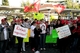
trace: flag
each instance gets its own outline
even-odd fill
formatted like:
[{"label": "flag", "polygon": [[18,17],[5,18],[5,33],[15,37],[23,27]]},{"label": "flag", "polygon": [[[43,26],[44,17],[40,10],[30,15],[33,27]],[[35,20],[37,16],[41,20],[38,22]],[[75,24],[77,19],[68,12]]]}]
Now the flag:
[{"label": "flag", "polygon": [[29,7],[27,6],[24,7],[24,12],[29,12]]},{"label": "flag", "polygon": [[34,4],[34,11],[38,12],[40,7],[40,0],[39,0],[35,3]]},{"label": "flag", "polygon": [[65,8],[65,6],[60,4],[55,5],[53,6],[57,13],[60,14]]},{"label": "flag", "polygon": [[24,12],[38,12],[40,7],[40,0],[36,1],[38,2],[35,2],[29,6],[25,6],[24,8]]}]

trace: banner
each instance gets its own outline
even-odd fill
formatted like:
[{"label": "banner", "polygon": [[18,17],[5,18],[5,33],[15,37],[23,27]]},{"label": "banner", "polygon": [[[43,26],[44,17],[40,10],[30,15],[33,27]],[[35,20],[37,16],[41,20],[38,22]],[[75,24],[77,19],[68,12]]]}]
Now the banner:
[{"label": "banner", "polygon": [[58,34],[55,28],[53,31],[52,29],[52,38],[58,38]]},{"label": "banner", "polygon": [[23,27],[19,25],[15,25],[14,32],[13,30],[13,35],[18,37],[25,38],[28,36],[26,35],[28,31],[28,29]]},{"label": "banner", "polygon": [[63,26],[58,28],[56,28],[57,34],[58,32],[59,39],[65,38],[66,37],[70,35],[71,35],[71,33],[68,25]]},{"label": "banner", "polygon": [[52,30],[51,29],[51,34],[46,36],[46,43],[57,43],[58,34],[57,33],[56,29]]},{"label": "banner", "polygon": [[57,38],[52,38],[52,35],[47,35],[46,38],[46,43],[57,43]]}]

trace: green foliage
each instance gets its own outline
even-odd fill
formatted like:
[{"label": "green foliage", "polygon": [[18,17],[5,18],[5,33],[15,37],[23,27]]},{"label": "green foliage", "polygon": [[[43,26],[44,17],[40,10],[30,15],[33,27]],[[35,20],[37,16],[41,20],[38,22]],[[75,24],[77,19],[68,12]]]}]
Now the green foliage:
[{"label": "green foliage", "polygon": [[25,1],[22,1],[21,6],[22,7],[30,5],[29,1],[23,2]]},{"label": "green foliage", "polygon": [[2,5],[9,6],[9,4],[8,0],[2,0]]},{"label": "green foliage", "polygon": [[33,13],[32,12],[29,12],[25,13],[26,17],[33,17]]},{"label": "green foliage", "polygon": [[13,17],[11,16],[7,16],[8,23],[11,23],[13,19]]},{"label": "green foliage", "polygon": [[[73,3],[73,1],[71,0],[66,0],[66,4],[67,8],[72,9],[80,9],[80,4],[78,3]],[[75,4],[75,5],[74,6],[74,4]]]},{"label": "green foliage", "polygon": [[66,2],[67,8],[71,8],[69,9],[73,8],[72,1],[70,0],[66,0]]}]

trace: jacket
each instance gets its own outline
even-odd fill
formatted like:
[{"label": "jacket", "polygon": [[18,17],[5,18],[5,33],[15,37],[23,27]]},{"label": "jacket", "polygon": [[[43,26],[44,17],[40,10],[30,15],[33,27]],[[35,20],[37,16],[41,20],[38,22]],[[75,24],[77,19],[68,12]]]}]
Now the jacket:
[{"label": "jacket", "polygon": [[[4,26],[3,28],[1,23],[0,25],[0,41],[1,41],[5,40],[4,35]],[[9,38],[10,29],[8,28],[6,28],[7,34],[7,41]]]}]

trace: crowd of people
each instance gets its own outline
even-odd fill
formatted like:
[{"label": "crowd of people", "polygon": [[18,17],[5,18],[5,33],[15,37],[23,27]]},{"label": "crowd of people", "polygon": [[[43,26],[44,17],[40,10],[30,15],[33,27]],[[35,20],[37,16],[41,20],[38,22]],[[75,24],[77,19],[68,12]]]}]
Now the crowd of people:
[{"label": "crowd of people", "polygon": [[[0,29],[0,53],[6,53],[6,50],[8,47],[13,48],[15,47],[15,41],[17,37],[18,42],[17,47],[18,45],[17,49],[17,53],[22,53],[22,51],[26,51],[25,43],[23,42],[23,38],[14,36],[13,33],[15,26],[15,25],[19,25],[25,28],[26,28],[30,29],[31,33],[30,32],[29,43],[31,44],[29,44],[31,48],[32,51],[36,53],[40,51],[38,50],[46,50],[46,44],[45,43],[46,39],[46,35],[49,34],[50,34],[50,30],[60,27],[66,25],[68,25],[70,29],[71,33],[71,35],[67,37],[61,39],[57,38],[57,48],[59,49],[60,53],[65,53],[66,52],[66,48],[69,44],[70,52],[71,53],[76,53],[77,49],[78,41],[79,43],[80,31],[80,20],[79,19],[77,20],[69,19],[71,20],[60,20],[62,19],[52,20],[49,24],[49,22],[42,19],[43,20],[36,20],[38,19],[33,20],[25,19],[17,18],[13,18],[13,20],[9,26],[9,23],[7,22],[7,18],[1,20]],[[8,45],[9,43],[10,40],[10,45]]]}]

